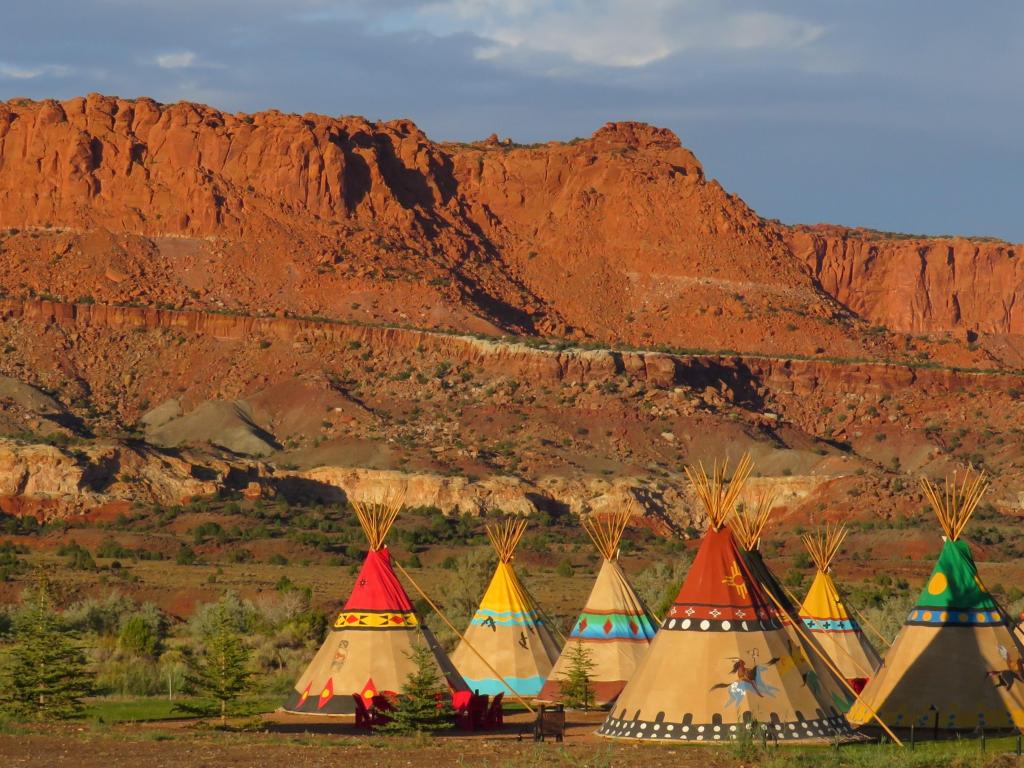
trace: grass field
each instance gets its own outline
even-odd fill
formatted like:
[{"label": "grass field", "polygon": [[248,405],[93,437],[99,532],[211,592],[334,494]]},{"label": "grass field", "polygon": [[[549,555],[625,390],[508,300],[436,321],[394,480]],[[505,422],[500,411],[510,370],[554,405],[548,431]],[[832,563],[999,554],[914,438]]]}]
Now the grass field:
[{"label": "grass field", "polygon": [[[174,700],[163,697],[137,697],[125,698],[103,697],[90,701],[85,714],[86,719],[99,723],[115,724],[122,723],[154,722],[172,720],[194,720],[194,716],[180,707],[184,704],[206,704],[189,699],[178,698]],[[233,710],[240,715],[256,715],[272,711],[281,704],[282,697],[261,696],[242,699],[233,705]]]},{"label": "grass field", "polygon": [[1016,740],[1010,737],[918,743],[915,748],[873,743],[847,744],[840,746],[776,747],[745,743],[711,746],[622,742],[601,739],[593,733],[602,716],[598,713],[571,713],[565,743],[519,741],[519,732],[529,719],[525,714],[507,717],[505,730],[483,734],[445,733],[432,737],[401,737],[358,734],[350,725],[277,715],[233,720],[230,730],[219,730],[208,723],[192,720],[161,720],[170,714],[164,702],[150,701],[103,702],[108,720],[50,726],[7,724],[0,734],[0,764],[6,766],[37,765],[41,757],[47,765],[104,768],[132,763],[154,768],[162,766],[259,766],[263,768],[297,768],[301,766],[482,766],[490,768],[588,766],[598,767],[682,766],[686,768],[735,768],[760,765],[769,768],[941,768],[1001,768],[1023,764],[1016,754]]}]

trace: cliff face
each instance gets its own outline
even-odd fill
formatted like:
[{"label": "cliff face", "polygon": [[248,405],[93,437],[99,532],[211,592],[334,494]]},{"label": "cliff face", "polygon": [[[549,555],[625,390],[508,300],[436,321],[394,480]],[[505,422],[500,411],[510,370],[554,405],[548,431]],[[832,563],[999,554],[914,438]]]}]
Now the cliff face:
[{"label": "cliff face", "polygon": [[825,290],[864,319],[893,330],[920,333],[952,331],[1018,335],[1024,333],[1024,268],[1020,261],[1021,247],[999,242],[981,242],[964,239],[881,239],[859,231],[823,227],[820,231],[794,230],[788,235],[794,254],[808,265]]},{"label": "cliff face", "polygon": [[0,178],[0,205],[8,223],[22,226],[52,224],[107,226],[113,229],[158,234],[238,235],[249,227],[300,220],[318,231],[317,220],[380,219],[399,225],[412,223],[411,209],[443,208],[452,196],[452,184],[446,182],[446,159],[413,124],[403,121],[373,125],[363,119],[284,115],[275,111],[250,116],[230,114],[184,102],[164,107],[149,99],[125,100],[92,95],[63,102],[49,101],[19,105],[0,105],[0,146],[3,160]]},{"label": "cliff face", "polygon": [[[328,491],[376,488],[395,471],[419,477],[420,502],[469,511],[497,504],[523,512],[548,504],[576,511],[614,504],[672,472],[672,494],[685,485],[679,466],[749,449],[767,476],[824,479],[827,492],[805,490],[807,510],[857,505],[848,490],[875,494],[872,509],[920,506],[889,474],[981,462],[1010,480],[998,491],[1016,499],[1024,337],[1020,246],[963,240],[903,239],[834,227],[790,228],[763,219],[714,181],[672,132],[637,123],[609,123],[587,139],[533,146],[434,143],[408,121],[374,123],[355,117],[226,114],[205,106],[90,96],[78,100],[0,103],[0,436],[0,510],[53,514],[142,499],[170,503],[223,486],[260,490],[266,477],[250,465],[209,469],[145,447],[145,416],[174,411],[167,443],[206,453],[242,421],[286,471],[266,490],[285,493],[289,483]],[[91,446],[84,452],[27,444],[33,441]],[[679,499],[667,491],[648,511],[665,510]]]},{"label": "cliff face", "polygon": [[1016,334],[1024,327],[1018,247],[964,241],[873,240],[867,234],[836,229],[792,230],[766,221],[706,176],[699,162],[670,131],[636,123],[609,124],[587,139],[525,148],[491,141],[468,145],[435,144],[408,120],[371,123],[362,118],[264,113],[236,116],[190,102],[163,106],[149,99],[125,100],[93,94],[69,101],[0,103],[0,235],[1,287],[14,295],[38,293],[172,306],[235,307],[255,313],[281,310],[373,321],[406,319],[417,325],[489,332],[498,329],[646,345],[662,343],[808,354],[822,347],[837,355],[862,355],[880,344],[857,328],[839,327],[846,307],[871,322],[899,331],[928,332],[965,329]]}]

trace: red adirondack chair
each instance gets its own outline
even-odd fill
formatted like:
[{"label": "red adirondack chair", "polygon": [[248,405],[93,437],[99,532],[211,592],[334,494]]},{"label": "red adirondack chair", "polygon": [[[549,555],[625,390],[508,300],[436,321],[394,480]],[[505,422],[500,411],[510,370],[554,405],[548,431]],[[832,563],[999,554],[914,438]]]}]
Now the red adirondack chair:
[{"label": "red adirondack chair", "polygon": [[369,731],[372,731],[372,719],[370,711],[367,709],[365,701],[363,697],[360,693],[352,693],[355,706],[355,727]]},{"label": "red adirondack chair", "polygon": [[492,730],[500,728],[503,724],[503,711],[502,706],[504,693],[500,692],[493,699],[487,709],[482,726],[484,730]]},{"label": "red adirondack chair", "polygon": [[465,710],[458,714],[456,720],[457,727],[463,730],[475,731],[483,728],[488,706],[489,695],[472,694],[470,698]]},{"label": "red adirondack chair", "polygon": [[387,713],[394,711],[395,706],[391,699],[383,695],[375,695],[372,699],[372,707],[370,712],[372,725],[383,725],[391,721],[391,717]]}]

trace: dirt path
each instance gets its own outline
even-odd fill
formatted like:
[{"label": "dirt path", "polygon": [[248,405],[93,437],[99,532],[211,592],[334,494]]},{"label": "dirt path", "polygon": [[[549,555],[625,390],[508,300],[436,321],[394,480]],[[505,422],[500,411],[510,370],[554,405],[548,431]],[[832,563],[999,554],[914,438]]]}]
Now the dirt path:
[{"label": "dirt path", "polygon": [[327,723],[311,718],[271,718],[268,731],[229,733],[205,730],[190,722],[139,724],[100,728],[84,725],[41,728],[0,735],[0,764],[6,768],[49,766],[83,768],[115,768],[126,764],[140,768],[228,768],[254,766],[261,768],[314,768],[406,766],[413,768],[439,768],[443,766],[524,767],[615,766],[645,768],[664,765],[718,768],[735,765],[728,750],[714,751],[694,747],[610,742],[593,734],[602,715],[573,715],[564,743],[519,741],[518,732],[523,716],[510,717],[503,732],[477,735],[455,735],[421,739],[362,735],[346,724]]}]

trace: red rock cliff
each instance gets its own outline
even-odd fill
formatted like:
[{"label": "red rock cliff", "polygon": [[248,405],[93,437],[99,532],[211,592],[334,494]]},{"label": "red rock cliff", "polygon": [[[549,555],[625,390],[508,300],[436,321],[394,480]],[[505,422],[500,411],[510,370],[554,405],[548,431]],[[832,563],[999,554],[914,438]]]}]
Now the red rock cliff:
[{"label": "red rock cliff", "polygon": [[954,238],[924,239],[914,238],[902,239],[880,238],[860,231],[825,227],[818,230],[795,230],[788,236],[795,254],[810,267],[824,289],[853,311],[872,322],[894,330],[921,333],[952,331],[971,331],[998,334],[1024,334],[1024,266],[1021,262],[1022,247],[1005,243]]},{"label": "red rock cliff", "polygon": [[705,175],[700,163],[672,132],[637,123],[608,124],[589,139],[530,147],[485,142],[469,145],[435,144],[407,120],[371,123],[362,118],[264,113],[236,116],[194,103],[162,105],[148,99],[124,100],[93,94],[63,102],[12,101],[0,105],[0,227],[34,230],[0,243],[0,287],[15,295],[35,293],[179,306],[236,307],[251,313],[282,310],[380,322],[409,314],[421,324],[461,329],[500,328],[547,335],[574,335],[646,346],[658,344],[786,353],[893,357],[890,341],[863,334],[842,304],[872,322],[907,331],[973,330],[1021,333],[1021,276],[1014,247],[957,241],[874,241],[848,232],[789,230],[764,219]]}]

